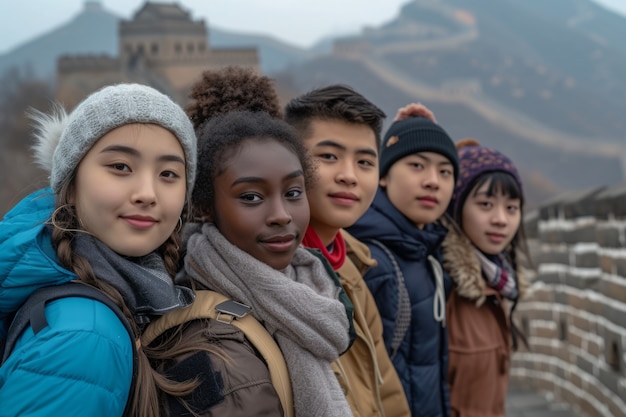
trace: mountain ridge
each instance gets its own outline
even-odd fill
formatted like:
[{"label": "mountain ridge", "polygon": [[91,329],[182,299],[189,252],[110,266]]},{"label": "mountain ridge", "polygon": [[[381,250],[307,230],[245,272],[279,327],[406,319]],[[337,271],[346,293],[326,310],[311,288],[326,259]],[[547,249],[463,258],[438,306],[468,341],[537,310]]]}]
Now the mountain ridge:
[{"label": "mountain ridge", "polygon": [[[99,5],[91,3],[61,25],[43,34],[33,38],[0,55],[0,73],[15,67],[26,70],[41,79],[54,80],[57,58],[62,55],[78,55],[82,54],[118,56],[118,24],[123,18]],[[229,31],[215,26],[208,26],[209,45],[216,48],[227,47],[246,47],[255,46],[259,49],[261,70],[266,74],[281,70],[294,63],[301,62],[314,56],[316,52],[303,49],[268,35],[262,35]]]},{"label": "mountain ridge", "polygon": [[[518,1],[500,0],[495,4],[490,0],[415,0],[405,3],[396,17],[377,27],[368,27],[355,36],[323,39],[312,48],[304,49],[265,35],[235,33],[210,24],[208,36],[211,47],[258,47],[262,72],[276,78],[279,89],[295,94],[329,83],[351,84],[388,113],[387,127],[396,109],[410,101],[421,101],[436,110],[438,120],[458,139],[473,135],[486,144],[506,149],[523,166],[529,177],[543,176],[552,189],[569,189],[623,181],[626,152],[624,136],[626,129],[626,81],[620,75],[626,73],[626,45],[619,40],[625,35],[626,19],[602,8],[589,0]],[[61,54],[96,54],[117,55],[117,23],[121,19],[107,10],[85,10],[69,19],[67,23],[0,56],[0,72],[14,64],[44,74],[42,78],[53,79],[56,59]]]}]

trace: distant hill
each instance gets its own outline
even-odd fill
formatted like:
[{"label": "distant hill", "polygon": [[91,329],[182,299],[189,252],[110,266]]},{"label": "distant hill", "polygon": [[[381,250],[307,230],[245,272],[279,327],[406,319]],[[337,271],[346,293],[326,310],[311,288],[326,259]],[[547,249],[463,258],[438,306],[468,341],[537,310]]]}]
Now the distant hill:
[{"label": "distant hill", "polygon": [[576,189],[623,181],[626,155],[626,79],[626,53],[621,39],[626,39],[626,19],[600,8],[589,0],[553,1],[528,0],[524,2],[509,0],[415,0],[405,4],[397,18],[379,27],[367,29],[358,37],[341,39],[334,56],[320,57],[293,68],[278,77],[289,91],[302,91],[332,82],[348,83],[364,93],[393,117],[397,108],[411,101],[422,101],[435,110],[438,120],[455,138],[475,137],[485,144],[497,147],[510,154],[534,185],[538,195],[565,189]]},{"label": "distant hill", "polygon": [[[121,17],[105,9],[98,3],[87,3],[85,8],[66,23],[43,35],[31,40],[0,56],[0,74],[13,67],[26,70],[40,78],[54,80],[56,69],[56,61],[59,56],[67,54],[102,54],[116,57],[118,53],[118,24]],[[290,65],[302,62],[314,56],[316,53],[280,41],[270,36],[237,33],[209,26],[208,31],[209,44],[213,47],[255,47],[259,49],[261,70],[265,73],[273,73],[284,69]]]},{"label": "distant hill", "polygon": [[[470,107],[463,104],[449,101],[428,99],[423,101],[434,111],[439,122],[455,141],[467,137],[477,138],[483,145],[495,147],[512,156],[518,165],[523,177],[533,179],[531,191],[536,198],[535,203],[548,196],[563,190],[585,188],[601,184],[611,184],[623,181],[621,161],[620,156],[595,155],[590,152],[572,151],[531,141],[519,134],[489,121]],[[278,84],[292,91],[303,91],[333,83],[344,83],[350,85],[372,100],[384,110],[388,117],[384,126],[388,127],[397,109],[407,103],[416,100],[415,95],[382,81],[378,75],[358,61],[327,57],[316,59],[277,77]]]},{"label": "distant hill", "polygon": [[[532,0],[525,2],[502,0],[495,2],[488,0],[417,0],[404,5],[399,18],[376,30],[363,34],[373,45],[377,57],[413,79],[435,88],[457,88],[464,85],[478,86],[482,95],[551,127],[574,135],[599,138],[621,143],[625,133],[626,89],[626,54],[612,45],[616,42],[604,43],[594,40],[588,32],[568,23],[574,17],[546,18],[541,12],[532,10],[530,4],[549,3]],[[604,20],[621,19],[623,35],[626,39],[626,19],[607,12],[596,17],[600,26]],[[577,1],[602,10],[589,0]]]},{"label": "distant hill", "polygon": [[[212,47],[258,47],[262,71],[276,78],[284,100],[311,88],[335,82],[351,84],[388,113],[387,127],[397,108],[411,101],[422,101],[434,110],[438,120],[455,139],[471,136],[485,144],[497,147],[510,154],[519,164],[533,198],[539,199],[556,192],[624,181],[626,150],[626,38],[626,19],[606,10],[589,0],[413,0],[406,3],[393,20],[349,38],[325,38],[307,51],[267,36],[237,33],[209,25],[209,42]],[[91,3],[87,8],[56,29],[0,56],[0,72],[14,66],[25,68],[46,79],[54,79],[56,57],[65,54],[98,54],[117,55],[119,17]]]},{"label": "distant hill", "polygon": [[626,54],[626,44],[623,39],[624,35],[624,17],[614,13],[591,1],[585,0],[528,0],[519,3],[545,20],[577,29],[599,43],[608,45]]},{"label": "distant hill", "polygon": [[[71,18],[63,25],[27,42],[4,54],[0,55],[0,74],[13,67],[26,70],[40,78],[54,80],[56,72],[56,62],[58,57],[65,54],[103,54],[113,56],[117,55],[118,43],[118,24],[120,17],[99,7],[87,7],[82,11]],[[96,2],[90,5],[99,6]]]},{"label": "distant hill", "polygon": [[231,31],[209,26],[209,37],[210,45],[217,48],[238,47],[246,47],[255,46],[259,50],[261,70],[267,74],[272,74],[287,68],[292,65],[301,63],[318,55],[315,51],[311,51],[287,44],[272,37],[263,35],[247,34],[236,33]]}]

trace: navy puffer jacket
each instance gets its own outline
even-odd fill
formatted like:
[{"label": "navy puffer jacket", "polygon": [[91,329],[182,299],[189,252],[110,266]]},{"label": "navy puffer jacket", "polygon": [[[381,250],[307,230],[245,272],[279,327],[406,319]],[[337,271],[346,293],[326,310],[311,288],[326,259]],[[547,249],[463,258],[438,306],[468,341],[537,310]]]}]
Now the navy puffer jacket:
[{"label": "navy puffer jacket", "polygon": [[[449,394],[446,380],[447,370],[447,334],[445,326],[445,301],[451,290],[451,280],[444,272],[440,286],[441,298],[436,302],[437,281],[433,265],[441,262],[441,244],[448,230],[438,223],[428,225],[422,229],[417,228],[413,223],[394,207],[383,191],[379,189],[372,206],[348,231],[368,246],[378,265],[369,269],[364,278],[376,301],[383,323],[385,344],[405,390],[413,417],[449,417]],[[399,275],[389,254],[372,240],[378,241],[390,251],[403,276],[409,300],[406,305],[401,302],[402,294],[399,290]],[[393,334],[404,335],[394,355],[392,347]],[[402,331],[402,316],[411,321],[406,331]]]}]

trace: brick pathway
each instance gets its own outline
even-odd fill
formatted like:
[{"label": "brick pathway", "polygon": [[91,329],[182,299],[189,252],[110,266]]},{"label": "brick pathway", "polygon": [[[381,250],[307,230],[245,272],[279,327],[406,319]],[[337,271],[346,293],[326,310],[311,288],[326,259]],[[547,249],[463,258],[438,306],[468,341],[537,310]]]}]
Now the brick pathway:
[{"label": "brick pathway", "polygon": [[509,390],[507,398],[507,417],[584,417],[571,409],[569,405],[548,399],[545,394],[518,387],[512,386]]}]

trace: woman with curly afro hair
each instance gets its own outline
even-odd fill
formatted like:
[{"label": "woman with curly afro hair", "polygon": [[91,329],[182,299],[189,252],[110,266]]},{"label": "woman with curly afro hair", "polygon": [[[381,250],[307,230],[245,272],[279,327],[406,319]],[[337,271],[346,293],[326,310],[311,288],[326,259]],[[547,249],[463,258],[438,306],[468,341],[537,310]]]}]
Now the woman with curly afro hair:
[{"label": "woman with curly afro hair", "polygon": [[[195,190],[191,197],[194,222],[184,229],[185,268],[177,276],[177,282],[190,285],[197,290],[194,304],[180,313],[167,315],[144,333],[143,345],[158,351],[178,352],[177,357],[152,362],[158,371],[177,381],[197,381],[197,388],[189,395],[162,395],[169,416],[316,416],[341,417],[351,415],[350,408],[330,364],[347,350],[354,336],[352,321],[353,308],[332,269],[320,252],[303,249],[301,243],[310,218],[306,189],[314,174],[312,163],[295,130],[280,118],[279,103],[270,79],[249,69],[230,67],[221,70],[205,72],[190,94],[194,102],[187,107],[198,137],[198,163]],[[216,310],[223,300],[229,300],[228,309],[221,309],[221,316],[209,316],[195,313]],[[246,331],[251,326],[257,329],[253,332]]]}]

